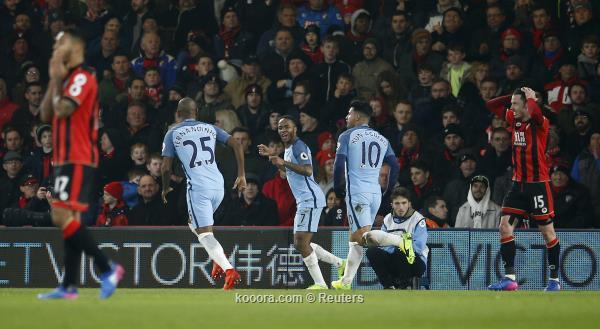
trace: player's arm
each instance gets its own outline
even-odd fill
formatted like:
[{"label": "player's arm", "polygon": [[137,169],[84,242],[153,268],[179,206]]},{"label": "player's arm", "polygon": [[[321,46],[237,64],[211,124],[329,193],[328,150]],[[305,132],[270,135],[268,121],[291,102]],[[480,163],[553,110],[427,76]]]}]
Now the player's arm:
[{"label": "player's arm", "polygon": [[349,135],[344,133],[339,137],[338,141],[338,145],[334,162],[333,185],[334,190],[337,196],[341,198],[345,197],[346,193],[345,188],[345,183],[346,165],[348,149],[347,145],[348,143]]},{"label": "player's arm", "polygon": [[283,167],[289,169],[294,172],[301,175],[306,176],[311,176],[313,171],[312,165],[308,164],[295,164],[291,162],[287,161],[285,161],[279,158],[281,160],[282,160]]},{"label": "player's arm", "polygon": [[60,90],[60,84],[56,85],[55,81],[51,80],[48,84],[48,88],[41,103],[40,108],[40,117],[42,122],[49,123],[52,119],[54,113],[53,108],[53,100],[60,97],[56,90]]},{"label": "player's arm", "polygon": [[163,142],[162,149],[162,154],[163,160],[161,166],[162,192],[162,198],[164,203],[168,203],[166,197],[168,193],[172,191],[172,189],[170,186],[170,179],[172,170],[172,166],[173,160],[176,155],[175,148],[173,142],[173,131],[169,130],[165,135]]},{"label": "player's arm", "polygon": [[292,152],[294,156],[298,163],[293,163],[289,161],[286,161],[278,157],[270,157],[271,162],[278,166],[283,166],[283,167],[303,176],[312,176],[313,170],[308,148],[304,143],[300,143],[295,143],[292,147]]},{"label": "player's arm", "polygon": [[386,156],[384,158],[384,163],[390,166],[390,173],[388,178],[388,182],[386,190],[384,193],[387,194],[391,193],[397,181],[400,168],[399,167],[398,161],[389,143],[388,148],[386,152]]},{"label": "player's arm", "polygon": [[236,160],[238,171],[237,177],[233,187],[235,189],[242,190],[246,187],[245,172],[245,162],[244,153],[241,145],[233,138],[229,137],[225,143],[233,149]]},{"label": "player's arm", "polygon": [[496,115],[500,118],[505,118],[506,108],[506,104],[510,104],[511,99],[512,95],[508,94],[510,95],[506,95],[494,98],[486,102],[485,107],[492,113]]},{"label": "player's arm", "polygon": [[173,190],[170,185],[170,181],[172,170],[173,157],[163,156],[161,167],[162,189],[162,198],[164,203],[167,203],[166,195]]},{"label": "player's arm", "polygon": [[527,109],[530,115],[533,122],[539,125],[543,125],[544,117],[540,108],[537,103],[537,98],[535,94],[535,91],[530,88],[526,87],[522,87],[521,90],[525,93],[527,100]]}]

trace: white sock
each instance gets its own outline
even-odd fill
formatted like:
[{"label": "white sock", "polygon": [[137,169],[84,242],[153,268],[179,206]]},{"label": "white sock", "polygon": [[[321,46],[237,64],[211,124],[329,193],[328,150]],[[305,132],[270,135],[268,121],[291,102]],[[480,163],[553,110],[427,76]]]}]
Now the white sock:
[{"label": "white sock", "polygon": [[507,274],[504,276],[514,281],[516,280],[516,275],[514,274]]},{"label": "white sock", "polygon": [[367,242],[369,246],[399,246],[402,241],[401,236],[393,234],[378,230],[374,230],[364,233],[363,237]]},{"label": "white sock", "polygon": [[343,284],[350,284],[353,280],[360,265],[362,260],[363,254],[362,246],[355,242],[349,242],[349,249],[346,266],[345,270],[344,275],[341,280]]},{"label": "white sock", "polygon": [[198,235],[198,240],[203,246],[207,252],[210,258],[214,261],[225,271],[233,268],[233,267],[228,260],[220,243],[217,241],[212,232],[206,232]]},{"label": "white sock", "polygon": [[340,267],[342,263],[342,259],[334,255],[328,251],[324,249],[319,245],[315,243],[310,243],[311,248],[313,249],[314,253],[316,253],[318,260],[331,264],[337,267]]},{"label": "white sock", "polygon": [[320,285],[325,287],[327,286],[322,275],[320,268],[318,264],[318,259],[316,254],[314,250],[313,251],[308,257],[302,258],[304,262],[309,271],[310,274],[315,284]]}]

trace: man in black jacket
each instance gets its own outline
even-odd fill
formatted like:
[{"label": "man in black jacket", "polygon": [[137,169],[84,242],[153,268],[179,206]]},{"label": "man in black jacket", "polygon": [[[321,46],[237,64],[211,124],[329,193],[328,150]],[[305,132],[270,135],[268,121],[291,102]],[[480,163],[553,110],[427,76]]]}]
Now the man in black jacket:
[{"label": "man in black jacket", "polygon": [[560,163],[551,168],[551,186],[555,212],[556,216],[554,222],[556,228],[569,228],[580,229],[592,227],[591,219],[591,214],[590,193],[586,187],[572,180],[569,173],[569,167],[564,164]]},{"label": "man in black jacket", "polygon": [[137,190],[139,195],[139,203],[133,208],[132,208],[128,216],[129,220],[129,225],[139,225],[156,226],[171,225],[171,219],[162,201],[159,193],[159,188],[158,184],[152,176],[148,175],[144,175],[140,179],[139,185]]},{"label": "man in black jacket", "polygon": [[277,207],[275,201],[267,198],[260,192],[260,180],[257,175],[247,172],[246,177],[247,184],[240,198],[233,200],[226,209],[223,221],[220,225],[243,226],[277,226],[279,222]]}]

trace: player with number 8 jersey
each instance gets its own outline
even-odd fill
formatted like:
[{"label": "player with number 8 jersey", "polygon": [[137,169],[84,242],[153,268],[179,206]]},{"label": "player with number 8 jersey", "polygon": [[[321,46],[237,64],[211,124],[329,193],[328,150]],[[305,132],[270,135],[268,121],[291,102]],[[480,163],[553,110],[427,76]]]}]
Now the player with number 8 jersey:
[{"label": "player with number 8 jersey", "polygon": [[64,259],[65,268],[64,277],[59,287],[50,293],[37,295],[41,299],[72,299],[77,297],[76,283],[82,252],[91,257],[99,270],[101,282],[100,298],[108,298],[113,294],[124,273],[123,267],[115,263],[111,264],[81,220],[81,213],[87,210],[89,200],[92,196],[94,183],[94,170],[98,163],[98,124],[99,116],[98,87],[94,72],[84,66],[85,50],[85,40],[77,31],[71,29],[58,33],[53,48],[53,54],[49,64],[49,74],[50,80],[47,91],[41,105],[41,119],[45,122],[52,121],[54,174],[54,189],[51,200],[53,223],[62,230],[65,248]]}]

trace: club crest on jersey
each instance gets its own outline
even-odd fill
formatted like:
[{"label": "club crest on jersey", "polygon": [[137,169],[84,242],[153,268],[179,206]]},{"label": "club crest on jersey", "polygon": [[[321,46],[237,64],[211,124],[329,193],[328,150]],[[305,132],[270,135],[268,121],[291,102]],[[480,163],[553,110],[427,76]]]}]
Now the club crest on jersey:
[{"label": "club crest on jersey", "polygon": [[308,154],[306,152],[302,152],[300,155],[300,159],[303,160],[308,160],[309,158]]}]

